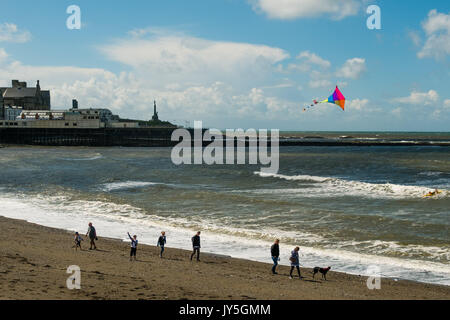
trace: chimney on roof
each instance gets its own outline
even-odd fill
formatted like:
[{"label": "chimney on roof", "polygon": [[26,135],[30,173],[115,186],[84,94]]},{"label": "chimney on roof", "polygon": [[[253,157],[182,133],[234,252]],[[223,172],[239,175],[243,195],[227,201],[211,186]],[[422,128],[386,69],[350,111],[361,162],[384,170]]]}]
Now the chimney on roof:
[{"label": "chimney on roof", "polygon": [[12,80],[12,87],[15,88],[25,88],[27,87],[27,83],[25,82],[21,82],[18,80]]}]

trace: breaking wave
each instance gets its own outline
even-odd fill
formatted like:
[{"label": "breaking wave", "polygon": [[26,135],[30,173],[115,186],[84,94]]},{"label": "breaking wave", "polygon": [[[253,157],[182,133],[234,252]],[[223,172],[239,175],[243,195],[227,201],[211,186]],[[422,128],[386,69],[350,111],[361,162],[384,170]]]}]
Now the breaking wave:
[{"label": "breaking wave", "polygon": [[100,188],[100,190],[107,192],[122,190],[129,189],[133,189],[146,187],[151,186],[158,185],[158,183],[151,182],[131,181],[127,181],[123,182],[119,182],[109,183],[103,184]]},{"label": "breaking wave", "polygon": [[99,153],[96,153],[96,154],[89,156],[81,158],[64,158],[61,160],[70,161],[92,161],[102,159],[103,157],[104,156]]},{"label": "breaking wave", "polygon": [[[304,188],[292,189],[281,189],[285,193],[299,193],[306,197],[349,196],[354,196],[374,198],[420,198],[435,188],[434,186],[427,187],[423,186],[403,185],[387,183],[383,184],[372,183],[340,179],[340,178],[314,176],[304,175],[298,175],[292,176],[259,172],[254,173],[263,178],[272,178],[281,179],[289,181],[298,181]],[[446,197],[450,194],[449,190],[444,189],[440,195],[436,196],[436,198]],[[264,193],[277,193],[280,189],[271,189],[273,190],[255,190]]]}]

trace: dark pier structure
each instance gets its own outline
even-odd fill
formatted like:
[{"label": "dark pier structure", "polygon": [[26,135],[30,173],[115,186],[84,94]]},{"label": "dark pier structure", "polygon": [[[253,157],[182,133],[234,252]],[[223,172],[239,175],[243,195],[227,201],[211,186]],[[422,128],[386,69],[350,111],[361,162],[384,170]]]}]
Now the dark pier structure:
[{"label": "dark pier structure", "polygon": [[[0,144],[7,145],[30,145],[53,146],[78,146],[111,147],[117,146],[124,147],[174,147],[179,141],[171,141],[172,134],[176,127],[152,127],[130,128],[100,128],[92,129],[70,128],[6,128],[0,128]],[[450,147],[450,141],[446,139],[435,141],[422,140],[414,141],[386,140],[385,139],[375,140],[366,140],[340,139],[314,138],[292,139],[280,137],[279,146],[319,146],[352,147],[411,146],[421,146]],[[203,146],[209,145],[211,141],[203,141]],[[245,146],[249,147],[249,140],[245,138]],[[194,129],[188,129],[193,137],[194,135]],[[270,147],[270,139],[266,144]],[[237,144],[237,140],[235,137],[235,147]]]},{"label": "dark pier structure", "polygon": [[175,143],[171,141],[172,132],[177,128],[104,128],[92,129],[58,128],[0,128],[0,144],[34,145],[57,146],[114,146],[137,147],[165,147],[174,145]]}]

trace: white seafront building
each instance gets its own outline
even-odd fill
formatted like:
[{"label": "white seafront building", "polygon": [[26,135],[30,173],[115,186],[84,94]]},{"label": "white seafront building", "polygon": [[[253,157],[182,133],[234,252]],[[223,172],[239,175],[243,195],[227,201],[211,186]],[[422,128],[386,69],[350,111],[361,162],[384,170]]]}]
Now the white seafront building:
[{"label": "white seafront building", "polygon": [[65,129],[69,128],[92,129],[109,127],[116,128],[135,128],[140,125],[136,122],[120,122],[118,116],[113,115],[111,111],[107,109],[82,109],[74,108],[67,110],[53,110],[49,111],[41,110],[26,110],[16,107],[6,107],[4,120],[0,120],[0,127],[17,128],[60,128]]}]

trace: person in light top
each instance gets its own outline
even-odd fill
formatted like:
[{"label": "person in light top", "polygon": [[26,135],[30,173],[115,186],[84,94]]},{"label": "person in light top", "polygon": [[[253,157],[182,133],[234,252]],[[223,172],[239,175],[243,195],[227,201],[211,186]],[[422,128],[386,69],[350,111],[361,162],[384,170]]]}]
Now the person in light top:
[{"label": "person in light top", "polygon": [[293,279],[293,275],[292,274],[294,270],[294,268],[296,268],[298,273],[299,279],[302,279],[300,271],[299,252],[300,247],[296,247],[291,253],[290,261],[291,263],[290,275],[290,279]]},{"label": "person in light top", "polygon": [[128,231],[128,236],[131,241],[130,259],[131,262],[133,257],[136,262],[136,255],[138,243],[137,237],[135,234],[132,238],[131,236],[129,232]]}]

